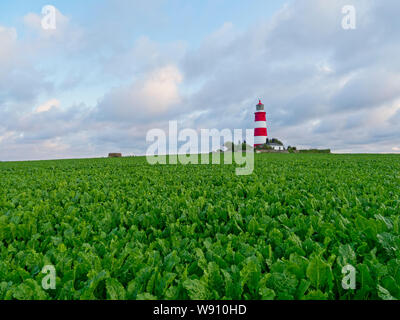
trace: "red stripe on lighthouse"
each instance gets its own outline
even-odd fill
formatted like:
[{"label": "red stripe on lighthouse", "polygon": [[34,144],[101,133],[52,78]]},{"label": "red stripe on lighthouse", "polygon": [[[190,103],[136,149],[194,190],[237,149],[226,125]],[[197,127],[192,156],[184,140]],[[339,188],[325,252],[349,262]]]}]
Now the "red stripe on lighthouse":
[{"label": "red stripe on lighthouse", "polygon": [[266,121],[266,113],[264,112],[256,112],[255,115],[255,121]]},{"label": "red stripe on lighthouse", "polygon": [[255,136],[267,136],[267,128],[255,128],[254,133]]}]

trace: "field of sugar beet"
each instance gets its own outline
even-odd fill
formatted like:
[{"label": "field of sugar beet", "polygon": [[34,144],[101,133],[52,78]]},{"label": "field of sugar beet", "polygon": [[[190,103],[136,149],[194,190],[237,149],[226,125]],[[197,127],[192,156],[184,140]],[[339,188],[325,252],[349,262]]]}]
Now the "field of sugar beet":
[{"label": "field of sugar beet", "polygon": [[[144,157],[112,159],[98,159],[0,163],[0,299],[278,299],[399,299],[400,292],[400,155],[256,154],[254,174],[246,176],[235,176],[236,165],[149,165]],[[50,264],[56,272],[55,289],[43,287],[47,274],[41,271]],[[343,287],[342,280],[347,275],[342,272],[344,266],[354,269],[355,289]]]}]

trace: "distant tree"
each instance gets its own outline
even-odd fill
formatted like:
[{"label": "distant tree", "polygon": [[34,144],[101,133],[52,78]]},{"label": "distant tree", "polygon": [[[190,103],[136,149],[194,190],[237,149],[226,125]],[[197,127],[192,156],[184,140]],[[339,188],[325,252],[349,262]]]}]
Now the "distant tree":
[{"label": "distant tree", "polygon": [[287,150],[291,153],[293,153],[298,149],[296,147],[288,146]]},{"label": "distant tree", "polygon": [[233,152],[235,148],[235,144],[233,142],[229,141],[228,141],[226,142],[225,142],[224,146],[226,147],[228,151],[232,151]]},{"label": "distant tree", "polygon": [[274,150],[272,149],[274,148],[269,145],[265,144],[264,146],[263,144],[264,149],[269,150]]},{"label": "distant tree", "polygon": [[273,143],[278,144],[283,146],[283,144],[280,140],[276,138],[272,138],[271,140],[270,138],[270,143]]},{"label": "distant tree", "polygon": [[245,142],[247,141],[244,141],[241,145],[241,149],[242,151],[251,150],[254,148]]}]

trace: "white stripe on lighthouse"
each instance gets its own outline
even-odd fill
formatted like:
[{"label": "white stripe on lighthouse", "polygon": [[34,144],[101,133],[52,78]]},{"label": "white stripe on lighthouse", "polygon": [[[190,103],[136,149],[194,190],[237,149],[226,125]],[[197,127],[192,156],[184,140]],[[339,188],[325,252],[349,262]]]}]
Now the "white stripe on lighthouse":
[{"label": "white stripe on lighthouse", "polygon": [[267,136],[255,136],[254,139],[254,143],[255,145],[264,144],[266,143],[266,140]]},{"label": "white stripe on lighthouse", "polygon": [[255,128],[266,128],[267,126],[267,125],[266,121],[255,121]]}]

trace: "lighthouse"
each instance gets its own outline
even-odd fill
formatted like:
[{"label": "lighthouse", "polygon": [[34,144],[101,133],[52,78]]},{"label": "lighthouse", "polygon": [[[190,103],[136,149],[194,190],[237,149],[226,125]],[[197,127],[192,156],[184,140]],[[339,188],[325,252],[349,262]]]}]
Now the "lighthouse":
[{"label": "lighthouse", "polygon": [[259,100],[259,105],[258,103],[256,107],[255,118],[254,141],[254,147],[261,146],[259,145],[263,145],[266,143],[267,135],[266,113],[264,109],[264,104],[261,103],[261,100]]}]

